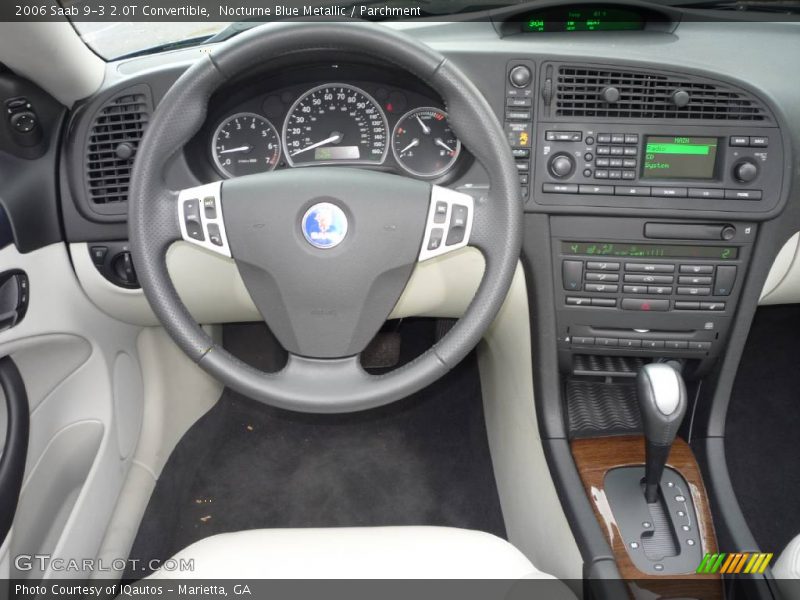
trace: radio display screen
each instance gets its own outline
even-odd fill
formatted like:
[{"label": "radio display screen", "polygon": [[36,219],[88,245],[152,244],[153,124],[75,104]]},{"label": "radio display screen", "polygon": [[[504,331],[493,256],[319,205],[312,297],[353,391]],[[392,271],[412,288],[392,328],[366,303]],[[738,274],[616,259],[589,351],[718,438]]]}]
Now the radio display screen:
[{"label": "radio display screen", "polygon": [[738,247],[647,244],[637,244],[598,242],[583,242],[561,241],[561,253],[567,255],[581,255],[611,257],[649,258],[695,258],[725,260],[732,260],[738,258]]},{"label": "radio display screen", "polygon": [[708,137],[682,136],[646,136],[645,141],[645,148],[642,174],[643,178],[669,179],[681,180],[686,179],[714,179],[718,142],[718,138]]}]

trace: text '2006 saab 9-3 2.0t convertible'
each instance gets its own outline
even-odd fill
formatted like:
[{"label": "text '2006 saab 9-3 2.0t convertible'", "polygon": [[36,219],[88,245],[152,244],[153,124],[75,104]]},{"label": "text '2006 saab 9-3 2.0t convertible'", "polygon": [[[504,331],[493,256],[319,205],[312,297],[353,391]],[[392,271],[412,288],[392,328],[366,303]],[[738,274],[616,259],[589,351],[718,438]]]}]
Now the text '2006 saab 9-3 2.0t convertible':
[{"label": "text '2006 saab 9-3 2.0t convertible'", "polygon": [[[793,0],[614,0],[310,2],[110,2],[6,3],[0,33],[0,574],[13,597],[87,596],[220,597],[391,597],[798,600],[800,571],[800,306],[800,10]],[[281,19],[292,6],[313,19]]]}]

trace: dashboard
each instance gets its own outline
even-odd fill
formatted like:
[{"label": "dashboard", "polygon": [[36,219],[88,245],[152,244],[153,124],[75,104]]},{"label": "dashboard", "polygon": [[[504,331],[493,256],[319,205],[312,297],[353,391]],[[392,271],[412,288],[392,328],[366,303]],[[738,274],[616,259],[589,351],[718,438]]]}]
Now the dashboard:
[{"label": "dashboard", "polygon": [[468,165],[470,158],[449,126],[445,107],[436,94],[420,82],[406,75],[363,64],[328,61],[296,68],[278,68],[265,75],[234,83],[212,99],[207,123],[186,150],[200,179],[206,182],[268,171],[317,165],[344,165],[383,171],[438,182],[449,181]]}]

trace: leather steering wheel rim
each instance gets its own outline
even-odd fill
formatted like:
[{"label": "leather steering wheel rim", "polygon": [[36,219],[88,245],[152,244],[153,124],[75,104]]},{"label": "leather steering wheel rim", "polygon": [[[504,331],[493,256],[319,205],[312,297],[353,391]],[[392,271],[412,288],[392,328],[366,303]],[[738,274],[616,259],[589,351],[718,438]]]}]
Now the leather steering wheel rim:
[{"label": "leather steering wheel rim", "polygon": [[[458,67],[434,50],[381,25],[354,23],[279,23],[260,26],[218,46],[186,70],[160,102],[138,150],[130,187],[129,224],[132,256],[144,292],[157,317],[178,346],[204,370],[234,390],[266,404],[295,411],[328,413],[357,411],[388,404],[427,386],[453,368],[475,347],[496,316],[510,288],[520,254],[522,234],[522,209],[517,172],[504,132],[486,99]],[[364,53],[393,64],[421,78],[444,99],[451,128],[489,174],[490,186],[488,193],[474,202],[474,222],[468,244],[480,250],[485,260],[484,276],[465,314],[439,342],[410,363],[382,375],[370,375],[357,366],[357,356],[320,359],[291,355],[288,365],[279,373],[265,373],[244,363],[215,343],[195,321],[180,299],[167,271],[166,256],[170,244],[181,239],[181,224],[176,208],[179,191],[169,189],[164,180],[164,167],[197,132],[204,123],[209,98],[222,84],[274,58],[310,50],[323,50]]]}]

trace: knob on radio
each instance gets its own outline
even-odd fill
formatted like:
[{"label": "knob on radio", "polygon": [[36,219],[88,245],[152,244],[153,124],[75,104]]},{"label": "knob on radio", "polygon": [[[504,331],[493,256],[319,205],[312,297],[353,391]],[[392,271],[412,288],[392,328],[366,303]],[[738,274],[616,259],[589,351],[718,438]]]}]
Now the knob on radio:
[{"label": "knob on radio", "polygon": [[742,183],[750,183],[758,176],[758,168],[754,161],[747,159],[745,159],[738,162],[734,165],[733,173],[736,180]]},{"label": "knob on radio", "polygon": [[549,172],[555,177],[561,179],[565,178],[571,175],[574,169],[575,165],[573,158],[569,154],[560,153],[554,155],[549,162]]}]

